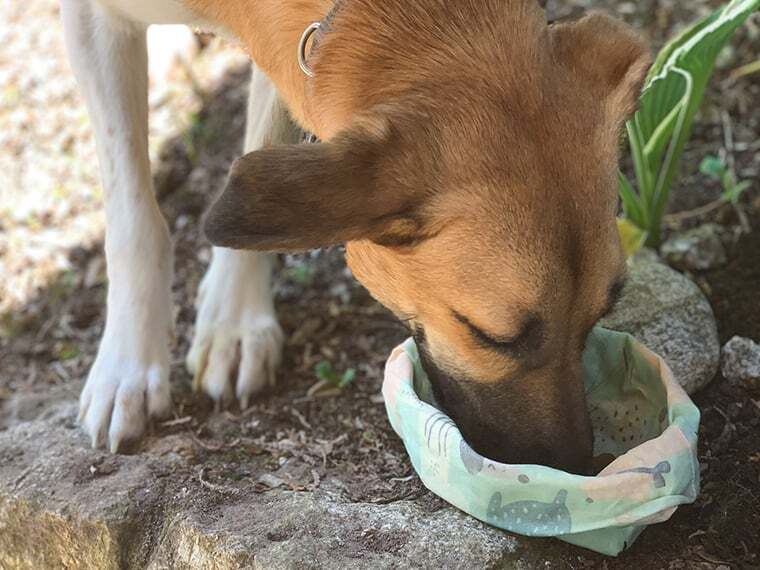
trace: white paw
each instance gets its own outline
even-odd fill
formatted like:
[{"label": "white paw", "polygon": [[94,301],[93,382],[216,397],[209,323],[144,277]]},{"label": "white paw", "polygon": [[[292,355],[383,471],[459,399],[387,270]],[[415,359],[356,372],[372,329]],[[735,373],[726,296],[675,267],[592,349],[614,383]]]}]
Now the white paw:
[{"label": "white paw", "polygon": [[202,282],[198,299],[198,313],[194,338],[186,360],[188,369],[194,376],[194,389],[206,393],[219,404],[230,402],[233,394],[246,409],[252,396],[275,383],[276,370],[280,362],[284,336],[274,313],[269,281],[271,272],[269,259],[260,254],[215,249],[212,264]]},{"label": "white paw", "polygon": [[246,324],[231,322],[218,322],[198,330],[187,358],[187,365],[194,378],[194,386],[197,391],[203,391],[217,402],[228,402],[232,396],[232,389],[242,408],[247,408],[251,397],[266,387],[274,385],[276,370],[280,362],[283,339],[283,334],[276,320],[271,317],[261,316]]},{"label": "white paw", "polygon": [[165,416],[171,408],[171,400],[169,384],[169,354],[166,339],[155,339],[159,341],[151,346],[146,339],[140,356],[134,355],[112,336],[107,335],[102,342],[96,359],[90,371],[87,382],[80,398],[80,421],[91,439],[93,448],[97,448],[107,443],[111,452],[116,453],[122,443],[138,438],[145,429],[148,418],[159,418]]}]

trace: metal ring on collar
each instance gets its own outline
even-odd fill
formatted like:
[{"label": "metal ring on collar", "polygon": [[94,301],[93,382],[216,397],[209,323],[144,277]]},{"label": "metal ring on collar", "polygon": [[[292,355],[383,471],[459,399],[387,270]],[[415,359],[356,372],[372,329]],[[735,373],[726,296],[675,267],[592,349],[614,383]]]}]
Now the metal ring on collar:
[{"label": "metal ring on collar", "polygon": [[298,50],[298,61],[300,69],[309,77],[314,77],[314,73],[308,65],[307,62],[306,46],[308,41],[315,32],[321,28],[321,22],[314,22],[307,27],[301,37]]}]

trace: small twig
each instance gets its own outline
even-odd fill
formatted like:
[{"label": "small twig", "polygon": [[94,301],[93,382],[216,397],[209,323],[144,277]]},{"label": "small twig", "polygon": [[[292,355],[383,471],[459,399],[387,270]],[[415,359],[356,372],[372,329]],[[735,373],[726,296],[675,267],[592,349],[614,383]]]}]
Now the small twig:
[{"label": "small twig", "polygon": [[185,424],[190,422],[193,420],[193,416],[187,416],[180,418],[176,418],[172,420],[168,420],[159,424],[160,426],[165,427],[172,427]]},{"label": "small twig", "polygon": [[700,551],[696,551],[696,553],[699,557],[708,562],[718,565],[728,565],[726,562],[716,559],[710,557]]},{"label": "small twig", "polygon": [[420,490],[413,490],[403,495],[387,498],[379,498],[371,499],[369,502],[373,504],[379,504],[381,505],[388,504],[405,500],[413,500],[419,498],[427,492],[427,488],[424,488]]},{"label": "small twig", "polygon": [[252,405],[249,406],[249,407],[241,412],[238,417],[239,420],[244,419],[261,411],[260,410],[260,409]]},{"label": "small twig", "polygon": [[291,408],[291,411],[293,415],[297,418],[303,427],[310,431],[313,429],[311,425],[301,413],[295,408]]},{"label": "small twig", "polygon": [[720,118],[723,123],[723,140],[725,144],[726,150],[729,154],[733,154],[734,150],[734,127],[731,121],[731,115],[724,109],[720,114]]},{"label": "small twig", "polygon": [[203,441],[198,438],[192,431],[188,431],[191,438],[196,444],[205,449],[211,451],[220,451],[227,446],[224,444],[210,444]]},{"label": "small twig", "polygon": [[415,474],[413,474],[406,477],[400,477],[390,478],[389,481],[393,483],[398,482],[406,482],[410,481],[415,478]]},{"label": "small twig", "polygon": [[52,366],[57,373],[64,381],[69,382],[71,378],[70,374],[66,370],[60,362],[54,362]]},{"label": "small twig", "polygon": [[746,76],[756,73],[760,72],[760,60],[755,61],[741,66],[732,71],[729,77],[730,81],[734,82]]},{"label": "small twig", "polygon": [[237,494],[240,490],[233,488],[220,485],[214,484],[203,478],[207,468],[203,467],[199,471],[198,479],[202,486],[217,492],[224,494],[228,493],[231,494]]},{"label": "small twig", "polygon": [[734,147],[733,128],[730,114],[724,110],[721,113],[721,118],[723,126],[724,140],[725,149],[728,156],[727,155],[728,166],[733,169],[734,163],[734,159],[733,155]]},{"label": "small twig", "polygon": [[310,402],[314,400],[314,398],[309,396],[302,396],[304,397],[295,398],[290,401],[294,404],[298,404],[308,402]]},{"label": "small twig", "polygon": [[729,417],[726,412],[725,412],[720,408],[717,406],[713,405],[712,408],[714,410],[720,415],[722,416],[725,422],[725,423],[730,424],[731,422]]},{"label": "small twig", "polygon": [[752,227],[750,223],[747,215],[743,209],[739,204],[732,205],[738,217],[741,228],[742,233],[747,234],[751,233]]},{"label": "small twig", "polygon": [[663,221],[667,224],[677,224],[692,218],[703,216],[719,208],[725,204],[725,202],[721,197],[709,203],[694,209],[667,215],[663,217]]},{"label": "small twig", "polygon": [[317,392],[314,396],[316,398],[324,398],[333,397],[338,395],[342,393],[342,389],[336,387]]},{"label": "small twig", "polygon": [[312,398],[319,392],[324,388],[330,384],[327,380],[321,380],[316,383],[310,387],[306,394],[306,398]]}]

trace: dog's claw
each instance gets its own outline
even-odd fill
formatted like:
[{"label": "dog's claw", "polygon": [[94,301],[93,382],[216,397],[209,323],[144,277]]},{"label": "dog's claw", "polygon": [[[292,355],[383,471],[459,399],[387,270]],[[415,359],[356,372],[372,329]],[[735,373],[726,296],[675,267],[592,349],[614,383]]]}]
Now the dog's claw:
[{"label": "dog's claw", "polygon": [[257,319],[240,330],[232,328],[206,330],[197,334],[187,360],[188,369],[194,373],[194,389],[205,393],[215,401],[215,408],[217,412],[228,404],[235,396],[239,402],[241,409],[247,409],[254,394],[275,383],[275,371],[280,359],[283,334],[276,320],[268,316]]},{"label": "dog's claw", "polygon": [[206,372],[208,361],[208,351],[204,350],[200,351],[197,355],[191,350],[186,359],[186,366],[191,373],[193,373],[193,391],[197,393],[201,392],[203,389],[203,378]]}]

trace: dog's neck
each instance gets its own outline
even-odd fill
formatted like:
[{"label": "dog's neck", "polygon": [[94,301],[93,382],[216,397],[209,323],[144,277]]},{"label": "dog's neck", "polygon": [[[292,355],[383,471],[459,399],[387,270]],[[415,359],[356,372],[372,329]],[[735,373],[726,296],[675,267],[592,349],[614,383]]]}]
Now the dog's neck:
[{"label": "dog's neck", "polygon": [[[203,16],[224,26],[238,37],[258,66],[271,78],[297,122],[323,139],[328,139],[351,123],[353,118],[377,104],[398,100],[421,84],[446,86],[485,77],[507,64],[513,69],[531,58],[511,58],[509,47],[534,44],[546,22],[537,0],[487,0],[477,3],[453,3],[443,0],[412,2],[405,0],[340,0],[339,10],[333,10],[335,0],[185,0],[191,7]],[[330,22],[317,47],[307,58],[315,77],[310,78],[300,69],[297,54],[302,33],[311,23],[325,20],[330,13]]]}]

